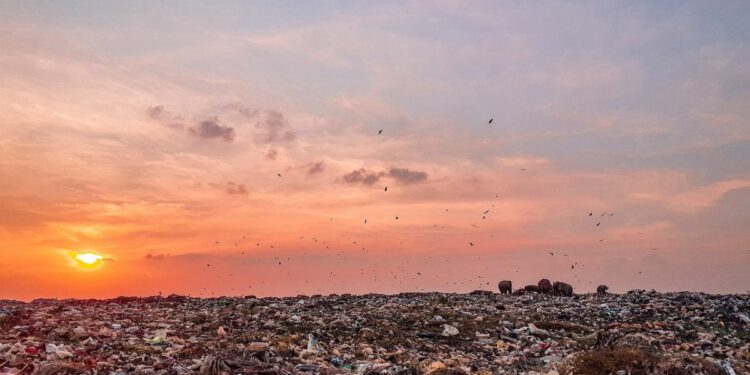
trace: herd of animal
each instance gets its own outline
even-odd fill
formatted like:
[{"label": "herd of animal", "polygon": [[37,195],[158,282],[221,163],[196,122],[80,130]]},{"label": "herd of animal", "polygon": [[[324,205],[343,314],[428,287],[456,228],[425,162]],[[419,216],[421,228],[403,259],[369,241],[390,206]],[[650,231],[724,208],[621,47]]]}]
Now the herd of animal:
[{"label": "herd of animal", "polygon": [[[553,283],[548,279],[542,279],[535,285],[527,285],[524,287],[513,291],[511,280],[504,280],[497,283],[501,294],[506,294],[521,295],[531,293],[548,294],[571,297],[573,296],[573,287],[567,283],[557,281]],[[599,285],[597,288],[597,294],[602,295],[607,293],[608,286],[604,285]]]}]

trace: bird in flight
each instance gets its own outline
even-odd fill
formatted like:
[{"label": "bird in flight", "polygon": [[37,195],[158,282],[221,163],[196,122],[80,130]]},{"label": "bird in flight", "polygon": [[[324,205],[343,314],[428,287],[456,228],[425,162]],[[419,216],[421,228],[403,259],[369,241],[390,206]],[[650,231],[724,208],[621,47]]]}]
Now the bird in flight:
[{"label": "bird in flight", "polygon": [[474,247],[473,246],[475,245],[471,242],[469,242],[470,246]]},{"label": "bird in flight", "polygon": [[378,134],[381,134],[382,133],[384,129],[380,129],[378,132]]},{"label": "bird in flight", "polygon": [[491,118],[488,123],[489,124],[491,124],[492,123],[494,119],[492,118]]},{"label": "bird in flight", "polygon": [[386,192],[388,191],[388,187],[386,186],[384,189],[385,193]]},{"label": "bird in flight", "polygon": [[601,223],[600,222],[595,225],[598,227],[599,227]]},{"label": "bird in flight", "polygon": [[278,178],[279,177],[281,177],[283,176],[279,173],[277,173]]},{"label": "bird in flight", "polygon": [[367,219],[365,219],[364,222],[364,224],[367,224]]}]

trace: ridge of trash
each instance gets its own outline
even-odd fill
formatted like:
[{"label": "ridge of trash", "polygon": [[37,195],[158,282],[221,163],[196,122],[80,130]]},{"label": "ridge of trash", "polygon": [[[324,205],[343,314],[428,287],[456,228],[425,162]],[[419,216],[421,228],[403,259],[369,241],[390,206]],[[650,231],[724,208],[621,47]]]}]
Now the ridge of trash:
[{"label": "ridge of trash", "polygon": [[333,374],[348,373],[360,375],[563,374],[750,374],[750,294],[720,295],[691,292],[660,293],[655,291],[636,290],[621,294],[580,294],[569,297],[543,294],[503,295],[489,291],[476,291],[466,294],[440,293],[419,293],[275,297],[234,297],[200,298],[172,295],[165,297],[122,297],[106,300],[62,300],[40,299],[27,303],[0,299],[0,375],[23,374],[234,374]]}]

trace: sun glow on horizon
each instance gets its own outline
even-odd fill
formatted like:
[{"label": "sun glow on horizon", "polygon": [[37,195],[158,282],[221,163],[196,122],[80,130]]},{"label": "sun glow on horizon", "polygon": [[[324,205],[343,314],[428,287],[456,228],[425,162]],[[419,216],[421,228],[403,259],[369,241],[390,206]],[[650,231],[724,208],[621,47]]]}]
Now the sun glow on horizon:
[{"label": "sun glow on horizon", "polygon": [[85,268],[93,268],[100,265],[104,259],[104,256],[96,253],[88,252],[83,253],[72,253],[71,255],[72,259],[76,261],[77,264]]}]

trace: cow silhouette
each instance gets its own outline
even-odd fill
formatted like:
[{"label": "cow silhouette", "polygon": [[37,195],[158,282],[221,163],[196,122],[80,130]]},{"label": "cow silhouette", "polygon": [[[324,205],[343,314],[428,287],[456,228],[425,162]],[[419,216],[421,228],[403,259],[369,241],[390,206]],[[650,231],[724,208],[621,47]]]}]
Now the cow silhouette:
[{"label": "cow silhouette", "polygon": [[540,293],[545,294],[551,294],[552,292],[552,283],[547,279],[541,279],[538,283],[539,291]]},{"label": "cow silhouette", "polygon": [[498,287],[500,291],[501,294],[511,294],[512,290],[512,282],[508,280],[503,280],[498,283]]}]

